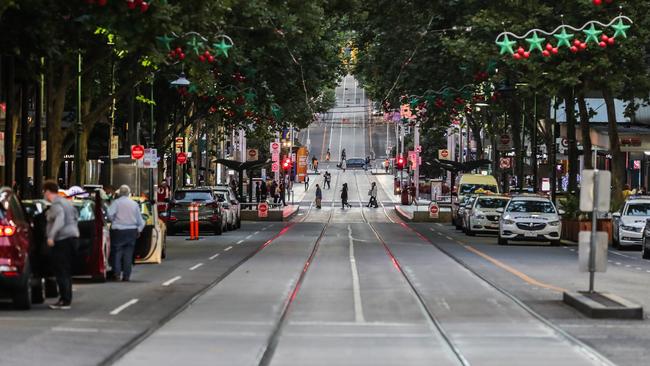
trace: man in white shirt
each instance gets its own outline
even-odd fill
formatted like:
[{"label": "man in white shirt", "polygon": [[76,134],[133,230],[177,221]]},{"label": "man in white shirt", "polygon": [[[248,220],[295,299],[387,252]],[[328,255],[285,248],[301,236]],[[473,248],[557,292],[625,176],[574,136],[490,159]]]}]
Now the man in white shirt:
[{"label": "man in white shirt", "polygon": [[118,191],[119,198],[115,199],[108,209],[108,218],[111,223],[111,229],[110,233],[111,241],[111,264],[113,272],[112,279],[115,280],[129,281],[131,274],[133,258],[136,241],[145,226],[138,203],[130,198],[130,188],[126,185],[122,185]]}]

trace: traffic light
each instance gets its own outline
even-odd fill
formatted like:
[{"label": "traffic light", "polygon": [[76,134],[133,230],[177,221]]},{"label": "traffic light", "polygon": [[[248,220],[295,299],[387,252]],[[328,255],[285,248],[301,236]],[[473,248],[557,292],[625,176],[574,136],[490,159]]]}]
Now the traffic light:
[{"label": "traffic light", "polygon": [[292,163],[291,158],[285,158],[283,161],[282,165],[282,169],[286,172],[290,171],[291,167],[292,167]]},{"label": "traffic light", "polygon": [[405,161],[404,157],[400,156],[397,159],[396,165],[398,170],[403,170],[405,166]]}]

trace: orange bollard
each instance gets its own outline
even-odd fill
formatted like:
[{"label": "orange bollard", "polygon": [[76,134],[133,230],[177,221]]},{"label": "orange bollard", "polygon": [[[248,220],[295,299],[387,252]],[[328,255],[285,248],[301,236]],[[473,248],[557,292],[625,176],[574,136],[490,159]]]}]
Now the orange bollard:
[{"label": "orange bollard", "polygon": [[188,240],[198,240],[199,238],[199,225],[198,214],[199,208],[197,203],[192,203],[189,208],[190,222],[190,239]]}]

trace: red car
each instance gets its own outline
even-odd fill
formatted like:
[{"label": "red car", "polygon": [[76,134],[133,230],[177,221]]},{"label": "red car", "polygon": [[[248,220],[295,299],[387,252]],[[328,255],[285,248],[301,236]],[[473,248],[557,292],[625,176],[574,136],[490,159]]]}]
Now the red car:
[{"label": "red car", "polygon": [[37,296],[33,298],[32,287],[38,285],[33,272],[35,261],[38,257],[38,249],[32,244],[32,227],[23,207],[11,188],[0,188],[0,297],[10,297],[13,301],[15,307],[21,309],[30,309],[32,301],[39,302],[45,300]]}]

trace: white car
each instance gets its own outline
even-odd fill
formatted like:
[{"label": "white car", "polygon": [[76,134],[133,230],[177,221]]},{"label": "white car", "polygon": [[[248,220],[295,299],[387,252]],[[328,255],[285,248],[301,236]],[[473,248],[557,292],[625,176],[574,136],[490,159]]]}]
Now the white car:
[{"label": "white car", "polygon": [[227,213],[227,222],[228,230],[232,230],[237,229],[241,227],[241,213],[239,201],[237,199],[236,195],[230,187],[224,185],[220,185],[215,188],[215,192]]},{"label": "white car", "polygon": [[642,244],[643,238],[643,232],[647,219],[650,219],[650,197],[630,197],[625,203],[621,211],[613,213],[613,229],[612,236],[613,246],[617,248],[625,246],[637,246]]},{"label": "white car", "polygon": [[473,236],[478,233],[497,233],[499,229],[499,220],[502,214],[496,210],[504,209],[510,200],[510,197],[500,196],[479,196],[473,203],[471,208],[466,208],[465,211],[464,227],[466,235]]},{"label": "white car", "polygon": [[553,203],[549,198],[538,196],[524,196],[512,197],[504,209],[499,209],[496,211],[503,214],[499,222],[498,245],[507,245],[509,241],[524,241],[549,242],[553,245],[560,245],[561,226],[560,215],[564,213],[557,209]]},{"label": "white car", "polygon": [[459,205],[457,210],[455,220],[452,215],[452,222],[457,230],[464,230],[464,213],[467,207],[471,207],[472,204],[476,196],[464,196],[462,201]]}]

